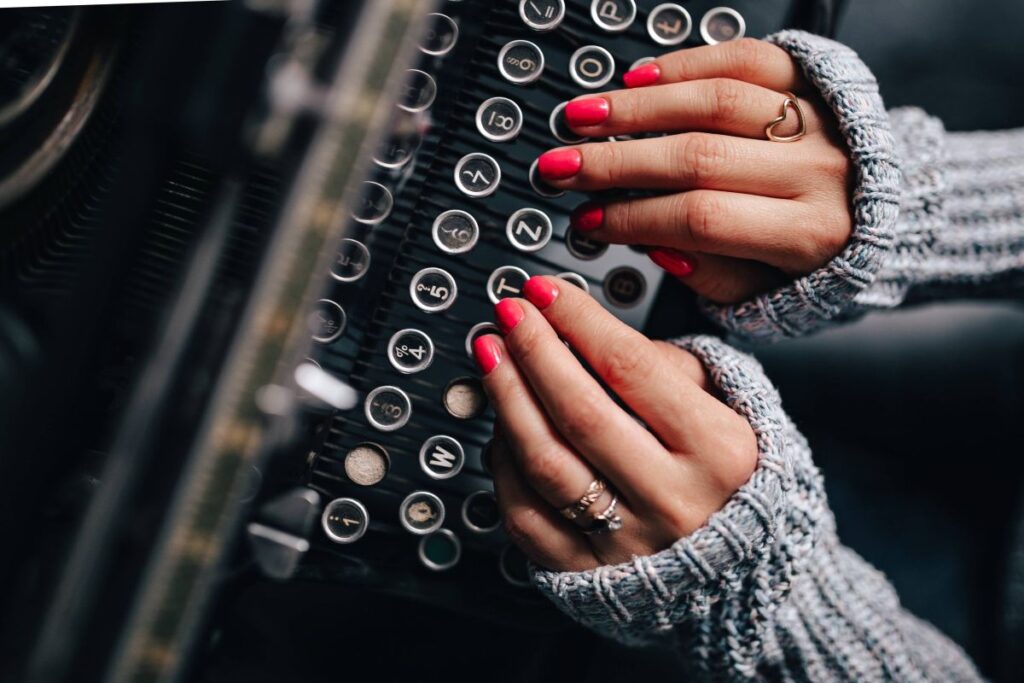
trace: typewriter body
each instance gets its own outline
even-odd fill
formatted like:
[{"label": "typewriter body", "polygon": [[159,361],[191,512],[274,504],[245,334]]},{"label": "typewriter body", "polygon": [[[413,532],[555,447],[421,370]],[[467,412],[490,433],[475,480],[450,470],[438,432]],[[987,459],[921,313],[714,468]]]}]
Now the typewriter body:
[{"label": "typewriter body", "polygon": [[[3,629],[21,649],[24,680],[171,680],[181,674],[196,643],[217,623],[219,596],[238,582],[271,579],[354,585],[541,628],[559,618],[530,588],[526,558],[504,536],[483,454],[494,422],[468,350],[473,337],[492,331],[493,303],[518,293],[529,275],[556,275],[586,290],[622,321],[656,335],[701,329],[693,302],[638,249],[595,242],[568,230],[569,214],[586,196],[554,191],[535,175],[534,160],[548,148],[581,142],[560,118],[565,101],[621,86],[624,72],[662,53],[800,26],[827,33],[835,22],[834,3],[733,0],[554,0],[311,2],[246,1],[216,8],[24,12],[0,36],[17,66],[0,86],[0,137],[24,141],[0,157],[1,369],[5,451],[29,455],[7,480],[5,523],[24,560],[4,569],[12,600]],[[42,480],[54,481],[53,541],[27,538],[32,501]],[[76,127],[36,114],[47,109],[79,113]],[[164,58],[189,40],[203,49]]]}]

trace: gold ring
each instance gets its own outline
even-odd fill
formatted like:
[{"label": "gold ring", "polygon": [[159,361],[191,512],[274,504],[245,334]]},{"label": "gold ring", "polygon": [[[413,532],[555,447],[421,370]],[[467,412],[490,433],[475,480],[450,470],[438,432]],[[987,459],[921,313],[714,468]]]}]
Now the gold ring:
[{"label": "gold ring", "polygon": [[[768,140],[774,142],[794,142],[802,138],[806,133],[806,124],[804,115],[798,100],[794,94],[790,92],[785,92],[786,99],[784,100],[778,117],[767,124],[765,128],[765,134]],[[775,134],[775,129],[780,125],[786,121],[790,108],[795,112],[799,126],[799,130],[795,134],[788,136],[780,136]]]},{"label": "gold ring", "polygon": [[575,520],[594,504],[600,497],[607,487],[606,481],[600,479],[596,479],[591,482],[583,495],[574,503],[559,510],[562,516],[569,520]]},{"label": "gold ring", "polygon": [[588,528],[583,530],[583,534],[590,535],[599,534],[616,531],[622,528],[623,524],[623,520],[616,510],[618,503],[617,495],[613,495],[609,504],[604,511],[592,517],[593,524]]}]

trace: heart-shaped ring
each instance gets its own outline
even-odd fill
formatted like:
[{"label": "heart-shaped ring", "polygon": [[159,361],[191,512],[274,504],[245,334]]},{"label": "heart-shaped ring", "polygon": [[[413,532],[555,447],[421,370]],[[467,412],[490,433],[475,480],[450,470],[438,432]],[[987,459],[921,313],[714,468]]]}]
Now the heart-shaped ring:
[{"label": "heart-shaped ring", "polygon": [[[770,122],[765,128],[765,135],[769,141],[778,142],[794,142],[802,138],[806,133],[806,124],[804,115],[796,96],[790,92],[785,92],[786,98],[783,102],[780,113],[780,116]],[[790,108],[796,113],[797,121],[799,125],[799,129],[795,134],[788,136],[780,136],[775,134],[775,129],[787,120]]]}]

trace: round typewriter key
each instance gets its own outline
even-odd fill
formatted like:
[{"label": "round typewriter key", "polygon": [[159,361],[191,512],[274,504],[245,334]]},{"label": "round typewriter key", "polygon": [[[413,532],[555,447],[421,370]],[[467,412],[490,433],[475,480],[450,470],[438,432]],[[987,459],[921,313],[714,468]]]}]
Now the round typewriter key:
[{"label": "round typewriter key", "polygon": [[401,524],[410,532],[420,535],[430,534],[440,528],[443,523],[445,515],[445,509],[443,503],[435,494],[425,491],[417,491],[408,495],[400,505],[399,515]]},{"label": "round typewriter key", "polygon": [[384,448],[377,444],[367,442],[356,446],[346,453],[343,464],[346,476],[354,483],[361,486],[372,486],[383,480],[389,470],[390,462],[389,456]]},{"label": "round typewriter key", "polygon": [[528,174],[529,181],[531,186],[537,194],[546,197],[559,197],[566,193],[562,190],[555,188],[542,179],[537,171],[537,162],[535,159],[530,167]]},{"label": "round typewriter key", "polygon": [[443,403],[446,410],[450,415],[459,419],[467,420],[475,418],[482,414],[487,407],[488,401],[481,382],[475,377],[461,377],[452,380],[444,390]]},{"label": "round typewriter key", "polygon": [[488,334],[500,334],[500,329],[494,324],[485,322],[474,325],[467,334],[465,341],[465,348],[467,356],[473,359],[473,352],[472,345],[476,338]]},{"label": "round typewriter key", "polygon": [[565,5],[564,0],[520,0],[519,7],[519,13],[524,23],[529,27],[537,31],[545,31],[552,30],[560,24],[565,14]]},{"label": "round typewriter key", "polygon": [[471,214],[460,210],[448,210],[437,216],[432,227],[432,238],[437,247],[448,254],[458,254],[470,251],[478,241],[479,235],[479,227],[477,222]]},{"label": "round typewriter key", "polygon": [[[402,120],[380,146],[373,156],[374,163],[384,168],[391,169],[400,168],[410,161],[422,140],[421,134],[416,127],[415,121],[409,120]],[[412,119],[411,115],[406,114],[407,118]]]},{"label": "round typewriter key", "polygon": [[410,112],[418,112],[423,111],[430,107],[437,95],[437,86],[433,77],[423,71],[409,68],[406,72],[406,81],[400,92],[400,101],[398,105],[401,109]]},{"label": "round typewriter key", "polygon": [[507,141],[515,138],[521,130],[523,121],[523,115],[520,106],[510,99],[502,97],[493,97],[483,102],[479,107],[476,113],[476,126],[480,133],[487,139],[497,142]]},{"label": "round typewriter key", "polygon": [[393,367],[403,374],[412,374],[424,370],[432,363],[434,355],[434,344],[427,334],[417,329],[408,328],[396,332],[390,339],[388,343],[388,357]]},{"label": "round typewriter key", "polygon": [[501,170],[496,160],[487,154],[479,153],[470,153],[461,158],[456,165],[454,172],[454,179],[457,186],[463,193],[471,197],[485,197],[494,193],[498,187],[501,179]]},{"label": "round typewriter key", "polygon": [[357,222],[369,225],[373,225],[381,222],[389,215],[393,207],[394,201],[391,192],[382,184],[372,181],[364,181],[362,188],[362,193],[356,207],[353,211],[352,216]]},{"label": "round typewriter key", "polygon": [[446,570],[454,566],[459,562],[461,555],[461,544],[457,536],[449,530],[443,529],[421,539],[418,548],[418,555],[420,560],[427,568],[437,571]]},{"label": "round typewriter key", "polygon": [[655,57],[649,56],[638,59],[630,65],[627,71],[631,71],[645,64],[655,61]]},{"label": "round typewriter key", "polygon": [[457,24],[448,16],[440,13],[430,13],[426,20],[431,23],[419,45],[420,50],[426,54],[434,56],[442,56],[451,51],[457,42],[459,33]]},{"label": "round typewriter key", "polygon": [[428,267],[421,270],[415,274],[410,284],[410,295],[415,305],[422,310],[429,313],[444,311],[453,304],[457,296],[457,286],[453,277],[446,271],[439,268]]},{"label": "round typewriter key", "polygon": [[560,141],[569,144],[574,144],[582,142],[587,138],[579,136],[571,130],[565,119],[564,112],[567,102],[563,102],[556,107],[551,113],[549,117],[549,127],[554,137]]},{"label": "round typewriter key", "polygon": [[726,7],[717,7],[708,11],[703,17],[700,24],[700,34],[706,43],[711,45],[738,39],[745,35],[746,27],[744,18],[736,10]]},{"label": "round typewriter key", "polygon": [[614,269],[608,273],[603,284],[603,289],[605,296],[613,305],[624,308],[632,307],[638,303],[646,291],[646,281],[642,273],[631,267],[623,266]]},{"label": "round typewriter key", "polygon": [[682,7],[673,3],[664,3],[651,10],[647,20],[647,31],[651,38],[658,44],[669,46],[681,44],[690,35],[692,28],[692,20],[689,13]]},{"label": "round typewriter key", "polygon": [[340,337],[345,329],[346,321],[346,314],[340,305],[328,299],[319,299],[315,309],[307,316],[307,324],[313,340],[322,343],[331,343]]},{"label": "round typewriter key", "polygon": [[506,226],[506,235],[510,243],[517,249],[524,252],[536,252],[543,248],[550,241],[553,231],[552,221],[543,211],[531,208],[524,208],[513,213],[508,220]]},{"label": "round typewriter key", "polygon": [[581,289],[585,292],[589,293],[589,284],[584,277],[577,273],[568,271],[557,274],[558,277],[572,284]]},{"label": "round typewriter key", "polygon": [[365,534],[369,520],[369,516],[363,504],[352,498],[339,498],[329,502],[321,516],[321,525],[328,538],[337,543],[345,544],[354,542]]},{"label": "round typewriter key", "polygon": [[509,544],[502,551],[499,558],[499,569],[504,579],[513,585],[520,587],[529,587],[531,584],[529,571],[528,560],[524,554],[516,546]]},{"label": "round typewriter key", "polygon": [[347,238],[342,240],[336,253],[335,261],[330,272],[333,278],[342,282],[355,282],[365,275],[370,265],[370,254],[366,246],[356,240]]},{"label": "round typewriter key", "polygon": [[438,435],[425,440],[419,452],[419,460],[421,468],[426,474],[432,478],[441,480],[453,477],[461,471],[465,461],[465,454],[462,445],[452,437],[444,435]]},{"label": "round typewriter key", "polygon": [[523,40],[514,40],[503,46],[498,55],[497,61],[499,70],[504,77],[509,81],[516,84],[524,84],[532,82],[541,76],[545,62],[543,53],[537,45],[529,41]]},{"label": "round typewriter key", "polygon": [[622,32],[629,28],[635,19],[637,12],[637,7],[634,0],[592,0],[591,7],[591,16],[593,20],[599,27],[608,32]]},{"label": "round typewriter key", "polygon": [[487,281],[487,293],[491,302],[496,304],[503,298],[520,296],[524,285],[529,278],[528,274],[520,268],[513,266],[503,266],[494,270]]},{"label": "round typewriter key", "polygon": [[589,45],[580,48],[574,52],[570,59],[569,68],[570,75],[575,82],[585,88],[592,89],[601,88],[613,78],[615,67],[614,57],[605,48],[594,45]]},{"label": "round typewriter key", "polygon": [[566,247],[572,255],[581,260],[593,260],[598,258],[604,254],[608,248],[608,244],[594,240],[581,234],[573,229],[566,230],[565,239]]},{"label": "round typewriter key", "polygon": [[365,400],[364,407],[365,414],[369,423],[380,431],[394,431],[405,425],[410,419],[412,408],[410,399],[404,391],[394,386],[383,386],[375,389],[368,394]]},{"label": "round typewriter key", "polygon": [[501,525],[501,515],[494,494],[489,491],[482,490],[470,494],[463,503],[461,511],[463,521],[466,527],[472,531],[480,533],[487,533],[493,531]]}]

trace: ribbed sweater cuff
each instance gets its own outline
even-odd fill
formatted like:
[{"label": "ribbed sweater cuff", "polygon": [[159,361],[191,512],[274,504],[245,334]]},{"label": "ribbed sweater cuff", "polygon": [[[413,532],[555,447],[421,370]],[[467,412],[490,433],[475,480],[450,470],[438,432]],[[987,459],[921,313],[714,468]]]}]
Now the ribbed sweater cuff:
[{"label": "ribbed sweater cuff", "polygon": [[764,342],[805,335],[855,314],[854,299],[872,284],[892,244],[898,213],[901,180],[889,121],[874,76],[853,50],[839,43],[801,31],[782,31],[765,39],[786,50],[802,68],[807,78],[818,90],[837,118],[839,129],[855,167],[856,176],[851,206],[854,221],[850,240],[842,252],[822,268],[789,284],[737,305],[723,306],[705,302],[704,309],[711,318],[737,338]]}]

